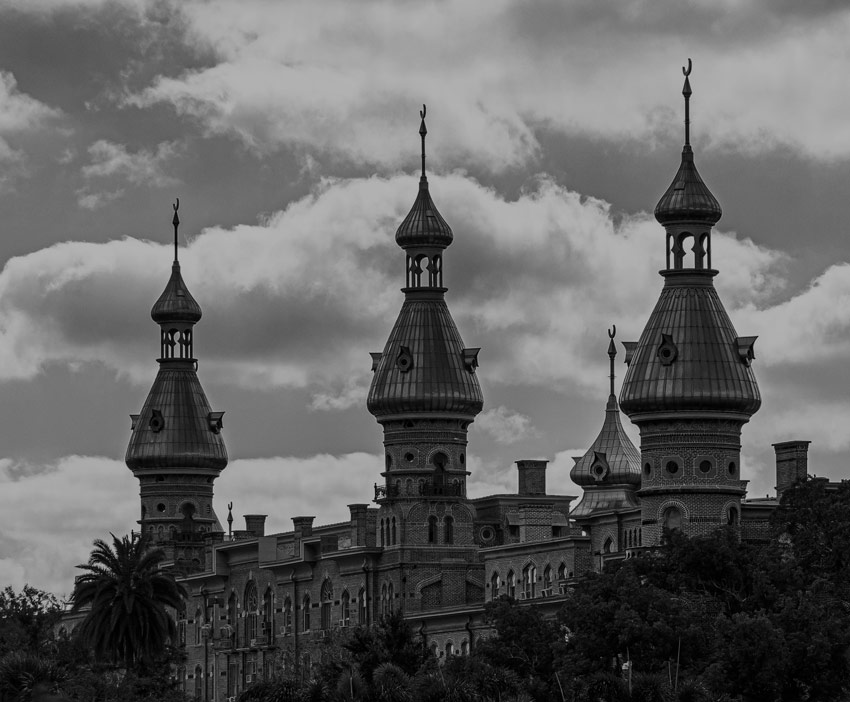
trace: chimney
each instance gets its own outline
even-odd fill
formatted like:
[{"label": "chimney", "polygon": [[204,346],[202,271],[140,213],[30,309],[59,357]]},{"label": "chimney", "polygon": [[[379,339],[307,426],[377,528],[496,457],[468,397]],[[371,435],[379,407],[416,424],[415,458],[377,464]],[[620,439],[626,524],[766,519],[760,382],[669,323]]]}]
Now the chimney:
[{"label": "chimney", "polygon": [[546,495],[546,472],[548,460],[520,460],[516,462],[518,473],[518,494],[527,496],[536,495]]},{"label": "chimney", "polygon": [[798,482],[806,479],[808,472],[808,465],[807,454],[810,441],[788,441],[773,444],[776,458],[776,484],[777,496],[781,497],[783,492]]},{"label": "chimney", "polygon": [[252,534],[252,536],[257,537],[264,536],[265,522],[267,515],[244,515],[246,526],[246,531]]},{"label": "chimney", "polygon": [[368,504],[348,504],[350,512],[350,537],[352,546],[366,546],[367,521],[367,516]]}]

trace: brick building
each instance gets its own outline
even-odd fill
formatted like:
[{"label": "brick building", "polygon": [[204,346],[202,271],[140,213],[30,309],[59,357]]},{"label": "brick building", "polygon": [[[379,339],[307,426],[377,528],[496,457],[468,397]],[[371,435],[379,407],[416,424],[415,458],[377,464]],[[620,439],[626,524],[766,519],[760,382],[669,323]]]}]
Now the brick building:
[{"label": "brick building", "polygon": [[[176,617],[188,658],[177,679],[199,699],[226,702],[255,680],[275,674],[308,675],[328,639],[344,637],[349,627],[372,624],[383,614],[399,609],[437,657],[467,653],[487,630],[482,615],[484,602],[505,595],[544,606],[557,606],[572,579],[659,542],[663,526],[702,534],[727,523],[739,527],[744,538],[761,538],[776,499],[746,500],[740,473],[740,429],[759,407],[760,397],[751,366],[755,337],[738,337],[713,286],[710,233],[722,210],[696,171],[687,127],[690,84],[685,78],[686,134],[680,169],[655,211],[666,232],[667,256],[663,291],[638,343],[625,343],[627,371],[618,403],[615,391],[615,333],[610,332],[610,390],[600,433],[570,472],[584,497],[573,507],[574,496],[547,494],[545,460],[517,460],[518,492],[474,498],[467,496],[467,430],[484,405],[477,377],[479,348],[465,346],[444,298],[443,259],[454,235],[432,200],[425,171],[425,121],[421,114],[422,174],[414,205],[395,234],[404,255],[404,302],[382,352],[372,354],[373,379],[366,405],[383,430],[384,461],[373,504],[350,504],[346,522],[314,526],[312,516],[294,516],[290,532],[265,534],[265,515],[245,515],[245,528],[226,535],[212,508],[213,481],[227,465],[220,412],[212,412],[198,379],[191,331],[202,313],[182,279],[177,258],[177,214],[175,206],[175,257],[170,282],[151,312],[161,335],[160,370],[139,415],[134,415],[126,463],[140,480],[141,524],[165,549],[192,596]],[[806,474],[806,441],[776,444],[778,491]],[[622,426],[620,407],[641,430],[640,451],[631,443]]]}]

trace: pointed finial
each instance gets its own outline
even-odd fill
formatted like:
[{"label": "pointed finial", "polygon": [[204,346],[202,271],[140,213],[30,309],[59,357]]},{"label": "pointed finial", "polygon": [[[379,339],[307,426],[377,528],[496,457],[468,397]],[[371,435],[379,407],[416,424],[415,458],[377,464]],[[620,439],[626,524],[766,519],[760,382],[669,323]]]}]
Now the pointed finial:
[{"label": "pointed finial", "polygon": [[173,217],[172,222],[174,229],[174,261],[177,262],[178,260],[178,229],[180,222],[178,215],[179,203],[179,198],[176,198],[176,202],[172,205],[174,213]]},{"label": "pointed finial", "polygon": [[228,526],[228,537],[231,538],[232,536],[232,526],[233,520],[232,509],[233,505],[232,501],[228,503],[228,514],[227,518]]},{"label": "pointed finial", "polygon": [[424,103],[420,112],[421,122],[419,132],[421,139],[422,151],[421,155],[422,161],[422,178],[425,179],[425,137],[427,133],[427,129],[425,124],[426,106]]},{"label": "pointed finial", "polygon": [[685,99],[685,145],[690,146],[689,137],[689,127],[690,123],[689,114],[689,100],[692,94],[691,87],[689,81],[689,76],[692,70],[692,62],[690,58],[688,58],[688,64],[687,68],[683,67],[682,69],[685,80],[682,92]]},{"label": "pointed finial", "polygon": [[608,353],[610,361],[610,395],[614,397],[615,393],[614,383],[615,381],[614,360],[617,354],[616,347],[614,343],[614,338],[616,334],[616,325],[612,325],[612,329],[608,329],[608,335],[610,340],[609,343]]}]

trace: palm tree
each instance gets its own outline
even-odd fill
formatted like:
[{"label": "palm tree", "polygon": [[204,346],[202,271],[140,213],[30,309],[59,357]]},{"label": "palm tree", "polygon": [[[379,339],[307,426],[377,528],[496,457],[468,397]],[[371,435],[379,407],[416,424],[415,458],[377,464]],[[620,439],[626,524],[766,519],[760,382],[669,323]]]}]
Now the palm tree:
[{"label": "palm tree", "polygon": [[74,612],[89,606],[89,611],[78,630],[83,642],[92,648],[98,659],[121,663],[128,669],[145,666],[163,653],[169,639],[176,640],[176,626],[166,607],[177,609],[181,599],[187,596],[185,588],[169,573],[159,569],[167,554],[160,548],[151,548],[147,535],[132,533],[129,537],[124,536],[120,539],[111,534],[113,541],[112,548],[102,539],[96,539],[88,563],[77,567],[87,572],[77,578],[72,599]]}]

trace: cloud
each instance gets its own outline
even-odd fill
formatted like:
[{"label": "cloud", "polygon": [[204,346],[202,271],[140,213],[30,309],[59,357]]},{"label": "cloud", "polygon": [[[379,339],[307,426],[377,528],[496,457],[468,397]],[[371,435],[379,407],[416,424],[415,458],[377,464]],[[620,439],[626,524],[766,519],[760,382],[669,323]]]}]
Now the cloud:
[{"label": "cloud", "polygon": [[[310,387],[314,409],[342,409],[360,401],[370,379],[368,350],[381,350],[402,301],[403,255],[392,242],[392,234],[412,203],[417,186],[414,177],[325,180],[308,195],[256,225],[205,229],[180,254],[185,281],[205,312],[195,338],[202,369],[240,387]],[[652,261],[663,257],[663,232],[645,215],[626,217],[615,223],[606,203],[574,193],[545,178],[513,201],[461,174],[432,179],[432,191],[442,212],[455,229],[457,239],[444,258],[451,310],[468,345],[483,347],[481,375],[489,382],[529,383],[540,387],[598,389],[594,373],[607,363],[595,344],[599,329],[617,321],[623,338],[637,337],[661,286]],[[102,244],[66,242],[9,261],[0,275],[0,372],[4,378],[31,378],[49,364],[102,363],[137,382],[150,383],[158,335],[146,315],[167,281],[171,256],[169,247],[127,238]],[[770,273],[783,260],[779,254],[727,235],[715,234],[715,259],[734,261],[735,276],[721,278],[723,298],[767,300],[776,288]]]},{"label": "cloud", "polygon": [[114,188],[116,181],[123,182],[133,186],[168,187],[181,183],[178,179],[167,174],[164,167],[180,152],[177,142],[163,142],[157,145],[155,149],[140,149],[132,154],[125,145],[99,139],[88,147],[90,162],[81,168],[81,174],[90,183],[77,191],[79,206],[85,209],[96,209],[124,195],[124,189],[113,189],[102,191],[94,190],[98,184],[108,183],[110,188]]},{"label": "cloud", "polygon": [[513,411],[504,406],[499,406],[482,412],[476,419],[473,426],[489,435],[499,444],[508,445],[524,439],[536,436],[537,432],[532,425],[530,417]]},{"label": "cloud", "polygon": [[218,61],[212,65],[156,77],[146,88],[125,94],[122,104],[145,108],[166,103],[211,134],[229,134],[260,155],[284,147],[307,148],[317,159],[352,161],[391,171],[401,166],[409,153],[419,104],[430,104],[434,138],[429,141],[429,161],[441,168],[483,168],[495,172],[533,164],[540,155],[540,129],[653,144],[661,134],[668,135],[682,117],[680,65],[688,55],[695,57],[693,131],[703,144],[756,152],[784,145],[816,158],[830,160],[850,154],[850,127],[840,117],[850,111],[850,96],[831,88],[842,80],[844,38],[850,26],[850,11],[824,6],[803,15],[769,3],[682,3],[673,9],[641,2],[639,11],[616,2],[518,4],[500,0],[481,2],[454,0],[434,5],[326,0],[320,14],[309,1],[273,5],[257,0],[182,3],[179,10],[188,27],[186,38],[200,49],[214,49]]}]

